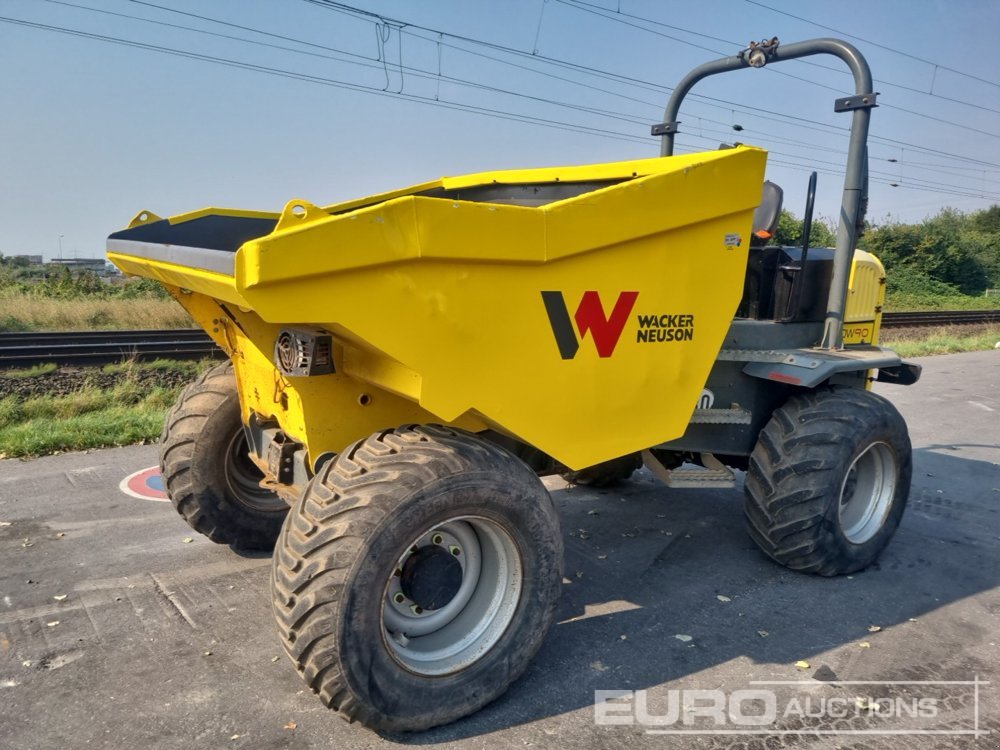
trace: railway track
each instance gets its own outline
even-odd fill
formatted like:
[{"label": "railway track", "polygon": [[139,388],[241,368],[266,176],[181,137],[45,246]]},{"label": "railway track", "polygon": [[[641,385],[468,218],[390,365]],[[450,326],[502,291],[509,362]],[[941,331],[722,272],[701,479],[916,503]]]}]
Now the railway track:
[{"label": "railway track", "polygon": [[918,327],[969,324],[983,324],[1000,322],[1000,310],[970,310],[966,311],[897,312],[883,313],[883,328],[891,328]]},{"label": "railway track", "polygon": [[80,365],[84,366],[110,364],[130,359],[146,361],[157,359],[198,359],[224,356],[222,352],[202,329],[176,329],[166,330],[48,332],[0,333],[0,370],[52,363],[62,366]]},{"label": "railway track", "polygon": [[[119,362],[126,359],[149,360],[161,358],[174,359],[193,359],[224,356],[222,352],[201,329],[170,329],[160,330],[0,333],[0,369],[19,368],[48,363],[60,365],[98,365]],[[883,319],[883,328],[923,327],[948,325],[1000,323],[1000,310],[985,311],[885,312]]]}]

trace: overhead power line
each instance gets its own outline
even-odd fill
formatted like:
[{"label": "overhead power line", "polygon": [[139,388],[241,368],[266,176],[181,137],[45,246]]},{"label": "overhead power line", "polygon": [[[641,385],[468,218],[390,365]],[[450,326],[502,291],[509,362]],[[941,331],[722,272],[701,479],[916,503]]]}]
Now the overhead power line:
[{"label": "overhead power line", "polygon": [[[424,103],[489,116],[639,143],[648,143],[650,139],[631,134],[583,125],[577,122],[572,123],[447,100],[442,101],[403,92],[388,92],[360,84],[209,55],[69,29],[38,24],[17,19],[0,18],[1,21],[119,44],[262,73]],[[554,101],[548,97],[539,97],[463,79],[448,76],[404,65],[400,61],[400,69],[426,79],[438,78],[447,82],[526,99],[546,104],[573,109],[633,123],[643,123],[642,116],[623,116],[611,111],[564,102]],[[209,31],[162,21],[106,11],[59,0],[47,0],[56,4],[168,27],[301,54],[329,58],[331,56],[285,46],[272,44],[253,39]],[[237,28],[256,34],[260,34],[354,58],[353,60],[332,59],[366,67],[382,69],[385,63],[372,58],[325,45],[319,45],[212,18],[179,11],[136,0],[138,4],[175,12],[209,22]],[[768,135],[769,140],[812,149],[838,151],[814,144]],[[960,186],[930,183],[937,188],[936,192],[948,195],[959,195]],[[732,123],[702,117],[696,119],[728,128]],[[795,159],[807,158],[797,155],[771,150],[773,154]],[[524,66],[517,65],[538,74],[549,76],[553,74]],[[592,88],[589,84],[562,77],[572,84]],[[483,54],[454,45],[455,49],[471,54]],[[669,88],[649,83],[650,88],[670,90]],[[490,55],[489,58],[507,64],[515,64]],[[988,197],[981,191],[969,197]],[[957,178],[964,176],[942,171],[940,172]],[[784,118],[768,118],[764,118],[784,122]],[[634,99],[650,106],[659,105]],[[613,95],[617,92],[597,89]],[[740,106],[736,103],[724,102],[729,105]],[[847,128],[837,128],[846,134]],[[782,163],[772,159],[772,163],[778,165]],[[432,42],[425,37],[417,35],[421,39]],[[722,135],[733,135],[727,130]],[[888,175],[893,179],[901,179],[893,175]],[[758,114],[748,109],[749,114]]]},{"label": "overhead power line", "polygon": [[923,56],[919,56],[849,33],[762,3],[755,0],[744,0],[748,3],[771,11],[824,29],[865,43],[928,65],[995,87],[1000,89],[1000,83],[929,60]]},{"label": "overhead power line", "polygon": [[[394,24],[401,33],[409,33],[415,38],[493,60],[516,67],[631,101],[658,106],[613,90],[599,88],[592,85],[566,78],[561,78],[551,73],[520,65],[452,44],[443,43],[439,40],[444,37],[465,43],[481,46],[500,52],[512,54],[566,69],[660,93],[672,91],[670,87],[578,64],[524,51],[479,39],[457,35],[404,21],[383,17],[371,12],[346,6],[328,7],[323,3],[316,3],[328,10],[336,10],[355,17],[361,16],[370,21],[374,19]],[[131,0],[131,2],[166,12],[193,17],[213,23],[231,26],[267,36],[273,36],[291,41],[296,39],[272,34],[263,30],[232,24],[225,21],[187,12],[141,0]],[[413,28],[430,33],[433,37],[427,37],[412,33]],[[299,40],[303,44],[329,49],[323,46]],[[378,58],[365,58],[373,60]]]},{"label": "overhead power line", "polygon": [[[456,34],[402,19],[390,17],[334,0],[303,0],[309,4],[357,18],[373,19],[411,29],[416,29],[472,44],[479,45],[528,59],[566,67],[634,85],[646,86],[656,91],[671,92],[672,88],[655,83],[545,56],[484,40]],[[872,133],[871,138],[884,142],[907,147],[987,166],[1000,166],[990,162],[901,141]],[[692,99],[719,102],[726,105],[724,109],[739,107],[743,111],[754,110],[755,106],[694,94],[690,94]],[[784,114],[780,121],[797,121],[822,131],[815,121]],[[848,132],[848,128],[824,126]],[[144,0],[131,0],[138,3]],[[722,54],[714,50],[713,54]]]},{"label": "overhead power line", "polygon": [[[705,49],[721,56],[729,56],[725,52],[705,47],[630,21],[625,20],[620,12],[612,11],[577,0],[555,0],[565,5],[593,15],[649,33],[701,49]],[[890,109],[894,109],[911,115],[991,137],[1000,139],[1000,133],[983,130],[961,123],[883,102],[880,106]],[[839,93],[841,89],[834,87],[784,71],[768,67],[766,70],[814,86]],[[640,18],[647,23],[658,24],[659,22],[646,18],[630,16],[632,18]]]},{"label": "overhead power line", "polygon": [[0,22],[51,32],[58,33],[195,60],[291,79],[409,101],[508,120],[638,143],[649,143],[650,138],[598,128],[457,102],[437,99],[399,92],[387,91],[355,83],[225,58],[71,29],[0,16]]},{"label": "overhead power line", "polygon": [[[895,174],[872,168],[870,172],[870,176],[880,176],[891,182],[914,184],[937,188],[961,191],[972,191],[969,187],[927,178]],[[838,168],[843,172],[843,161],[835,162],[817,159],[813,155],[805,156],[775,149],[768,148],[769,162],[774,163],[771,155],[801,160],[806,163],[802,165],[820,165]],[[1000,190],[979,190],[980,197],[992,200],[1000,200]],[[923,168],[927,171],[936,171],[951,177],[966,178],[968,176],[928,168]],[[703,132],[725,136],[731,134],[724,131],[718,131],[711,128],[704,128]],[[996,180],[980,180],[980,182],[1000,185]]]},{"label": "overhead power line", "polygon": [[[322,49],[335,55],[330,55],[261,41],[133,15],[114,12],[60,0],[44,0],[53,4],[185,31],[326,59],[336,60],[374,69],[384,69],[384,63],[374,58],[326,45],[313,44],[296,38],[279,35],[252,27],[231,23],[215,18],[164,7],[140,0],[133,0],[138,4],[261,35],[303,44],[311,48]],[[453,83],[510,95],[610,117],[635,124],[645,125],[648,121],[640,116],[623,117],[617,113],[596,108],[555,101],[548,97],[538,97],[495,87],[408,66],[400,66],[412,75],[425,78],[439,78]],[[538,70],[456,45],[444,44],[450,48],[567,82],[604,93],[621,96],[616,92]],[[626,99],[653,107],[661,104],[626,96]],[[699,116],[698,120],[726,126],[731,124]],[[434,43],[432,39],[414,33],[414,38]],[[768,136],[773,140],[784,143],[787,139],[774,136]],[[348,57],[356,59],[343,59],[343,55]],[[828,149],[835,152],[841,149]]]},{"label": "overhead power line", "polygon": [[[373,58],[326,45],[309,45],[310,49],[302,49],[229,34],[210,31],[189,26],[86,6],[64,0],[44,0],[52,4],[200,34],[324,59],[335,60],[372,69],[384,69],[384,64]],[[624,116],[616,112],[535,96],[446,75],[400,63],[400,67],[411,75],[429,80],[438,79],[465,86],[599,115],[639,125],[645,125],[648,119],[638,115]],[[770,142],[802,146],[814,150],[842,153],[843,149],[823,146],[813,143],[764,134]],[[449,48],[509,65],[538,74],[537,69],[522,65],[491,55],[444,43]],[[252,27],[237,25],[235,27],[260,35],[296,42],[302,41],[295,38],[272,34]],[[610,90],[592,86],[566,77],[543,74],[589,89],[610,94],[617,94]],[[226,26],[232,25],[219,19],[175,10],[179,14]],[[696,117],[699,123],[705,122],[727,127],[732,124],[706,117]],[[632,97],[625,98],[652,107],[658,107],[658,104]],[[415,33],[414,38],[430,42],[434,41]],[[333,54],[316,53],[312,48],[327,50]]]},{"label": "overhead power line", "polygon": [[[933,182],[903,178],[896,176],[882,176],[882,173],[874,172],[870,176],[870,182],[895,188],[956,197],[995,201],[1000,200],[1000,193],[963,188],[953,189],[943,187]],[[845,170],[830,166],[825,163],[817,163],[810,159],[805,163],[774,158],[769,155],[768,164],[797,171],[808,172],[816,171],[820,174],[840,178],[844,178]],[[715,144],[713,139],[692,134],[691,138]],[[678,151],[690,151],[693,149],[678,149]],[[777,154],[773,150],[768,154]],[[801,159],[806,157],[792,157]]]},{"label": "overhead power line", "polygon": [[[608,8],[581,0],[554,0],[571,7],[576,7],[581,10],[587,8],[624,17],[695,36],[742,48],[746,43],[708,35],[692,29],[688,29],[658,20],[625,12],[619,8],[613,11]],[[976,102],[972,102],[947,96],[931,91],[927,91],[905,84],[888,80],[883,78],[878,78],[874,81],[881,86],[889,86],[954,103],[983,111],[1000,114],[1000,109],[992,108]],[[850,75],[850,72],[842,67],[833,67],[814,60],[804,59],[797,59],[798,64],[813,67],[842,75]]]},{"label": "overhead power line", "polygon": [[[260,35],[288,41],[371,62],[381,69],[385,64],[377,58],[274,33],[255,28],[232,23],[219,19],[166,7],[141,0],[131,0],[135,3],[155,9],[190,17],[212,23],[248,31]],[[49,3],[173,28],[186,30],[201,34],[259,45],[276,49],[324,58],[328,56],[298,49],[220,33],[143,17],[109,11],[59,0],[43,0]],[[634,102],[655,106],[647,101],[628,96],[616,91],[597,87],[567,78],[561,78],[549,73],[545,75]],[[535,69],[465,49],[456,45],[443,44],[442,46],[463,51],[529,71],[539,73]],[[433,39],[417,35],[412,35],[416,38],[434,43]],[[409,67],[410,71],[419,71],[430,74],[432,72]],[[327,59],[339,59],[334,56]],[[451,79],[456,82],[462,79]]]},{"label": "overhead power line", "polygon": [[[175,24],[164,21],[87,6],[61,0],[42,0],[47,3],[105,15],[112,16],[219,38],[259,45],[265,47],[328,59],[349,62],[345,57],[364,60],[373,63],[378,62],[375,58],[324,45],[312,44],[303,40],[267,33],[268,36],[323,50],[332,54],[324,54],[282,45],[278,45],[261,41],[233,35],[210,31],[180,24]],[[249,27],[243,26],[180,11],[173,11],[181,14],[251,32],[260,34],[265,32]]]},{"label": "overhead power line", "polygon": [[[342,62],[375,70],[385,70],[385,63],[373,58],[326,45],[310,45],[342,56],[341,57],[247,38],[133,15],[114,12],[68,2],[64,0],[43,0],[49,3],[164,27],[188,31],[200,34],[299,54]],[[398,68],[413,76],[427,80],[440,80],[458,85],[526,99],[555,106],[586,112],[637,125],[645,124],[647,119],[639,115],[626,116],[618,112],[567,102],[554,101],[550,98],[531,95],[411,66],[399,64]],[[226,22],[204,16],[195,16],[199,19],[227,25]],[[246,26],[237,27],[259,34],[271,35],[266,32]],[[293,41],[301,41],[290,37],[274,35],[278,38]],[[343,55],[348,57],[356,59],[344,59]],[[184,15],[194,15],[179,11]]]}]

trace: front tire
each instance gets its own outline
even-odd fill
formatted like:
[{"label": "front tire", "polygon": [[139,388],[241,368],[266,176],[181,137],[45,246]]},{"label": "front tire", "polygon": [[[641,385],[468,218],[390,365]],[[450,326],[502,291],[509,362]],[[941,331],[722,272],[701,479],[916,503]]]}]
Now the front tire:
[{"label": "front tire", "polygon": [[889,401],[869,391],[850,388],[831,388],[793,397],[773,414],[751,455],[745,485],[745,512],[749,534],[766,555],[790,569],[827,576],[851,573],[871,565],[889,542],[902,517],[909,492],[912,467],[912,451],[905,421]]},{"label": "front tire", "polygon": [[562,547],[557,515],[547,492],[533,471],[503,449],[466,433],[444,427],[418,426],[377,433],[342,452],[311,481],[285,523],[274,557],[272,588],[275,616],[285,650],[308,685],[325,704],[349,720],[385,731],[421,731],[471,714],[500,695],[526,669],[551,624],[561,587]]},{"label": "front tire", "polygon": [[217,543],[232,545],[237,548],[272,550],[288,508],[287,504],[276,494],[259,486],[264,475],[248,457],[249,448],[241,419],[239,398],[231,361],[212,368],[185,389],[167,416],[161,440],[160,465],[164,486],[172,503],[191,528]]}]

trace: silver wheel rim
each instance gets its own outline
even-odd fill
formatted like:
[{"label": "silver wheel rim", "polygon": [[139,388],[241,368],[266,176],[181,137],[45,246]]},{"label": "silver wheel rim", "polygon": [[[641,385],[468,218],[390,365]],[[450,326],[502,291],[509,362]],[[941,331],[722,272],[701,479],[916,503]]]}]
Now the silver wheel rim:
[{"label": "silver wheel rim", "polygon": [[885,443],[877,442],[870,445],[854,459],[842,482],[839,499],[839,522],[843,534],[852,544],[862,544],[873,538],[884,525],[895,493],[897,472],[895,452]]},{"label": "silver wheel rim", "polygon": [[[502,636],[512,621],[521,596],[523,576],[521,556],[512,535],[496,522],[480,517],[464,516],[450,519],[423,532],[404,548],[386,584],[382,599],[383,637],[393,657],[408,670],[423,675],[444,675],[464,669],[484,657]],[[430,611],[423,609],[405,593],[402,573],[412,555],[427,553],[432,546],[447,550],[461,567],[461,582],[453,596],[445,603]]]}]

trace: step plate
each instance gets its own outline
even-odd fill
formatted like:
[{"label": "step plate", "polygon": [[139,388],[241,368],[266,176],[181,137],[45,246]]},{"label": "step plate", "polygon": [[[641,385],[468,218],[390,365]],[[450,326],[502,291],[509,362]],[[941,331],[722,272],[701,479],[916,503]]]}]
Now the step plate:
[{"label": "step plate", "polygon": [[732,472],[697,468],[685,469],[668,470],[667,486],[674,488],[723,488],[728,489],[735,488],[736,484],[735,477]]},{"label": "step plate", "polygon": [[695,424],[750,424],[752,420],[752,415],[750,411],[742,408],[714,409],[696,409],[693,414],[690,423]]}]

